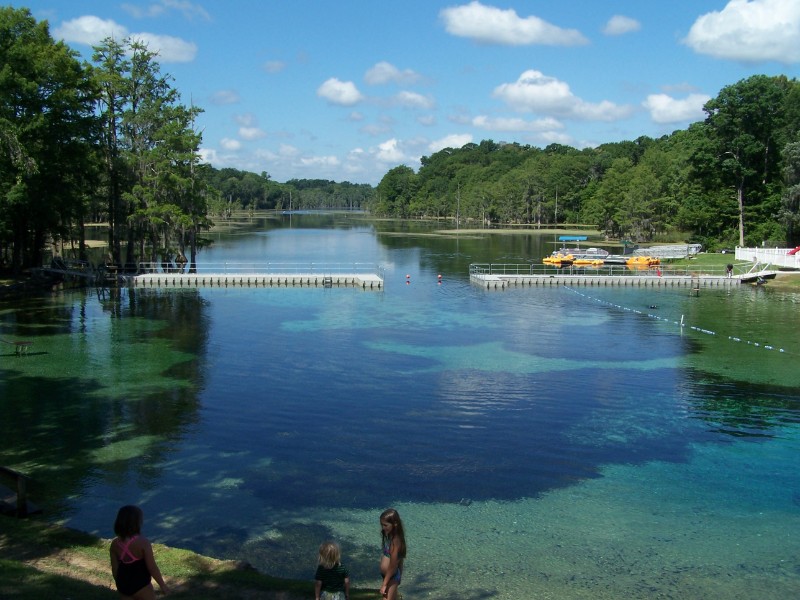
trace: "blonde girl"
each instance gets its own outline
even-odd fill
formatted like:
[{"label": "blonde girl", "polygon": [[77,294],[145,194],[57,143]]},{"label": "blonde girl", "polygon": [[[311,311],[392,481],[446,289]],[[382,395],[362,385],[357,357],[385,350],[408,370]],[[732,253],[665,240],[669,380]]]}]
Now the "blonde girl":
[{"label": "blonde girl", "polygon": [[384,511],[380,516],[382,551],[380,566],[380,571],[383,579],[380,590],[381,595],[388,600],[397,600],[398,588],[401,581],[403,565],[406,554],[406,545],[403,524],[398,512],[391,508]]},{"label": "blonde girl", "polygon": [[331,541],[320,544],[318,565],[315,576],[315,600],[347,600],[349,596],[350,579],[348,570],[341,563],[341,554],[339,546]]}]

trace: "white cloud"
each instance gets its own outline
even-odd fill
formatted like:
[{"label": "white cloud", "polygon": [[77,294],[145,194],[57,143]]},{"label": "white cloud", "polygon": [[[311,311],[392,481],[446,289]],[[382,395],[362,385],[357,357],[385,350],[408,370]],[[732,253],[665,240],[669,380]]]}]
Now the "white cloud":
[{"label": "white cloud", "polygon": [[433,99],[411,91],[402,91],[394,96],[394,101],[397,105],[408,108],[421,109],[431,109],[435,106],[435,102]]},{"label": "white cloud", "polygon": [[300,152],[299,149],[294,146],[287,144],[281,144],[279,147],[279,155],[283,157],[293,157],[298,156]]},{"label": "white cloud", "polygon": [[704,116],[703,107],[712,97],[701,94],[691,94],[683,99],[677,99],[665,94],[654,94],[648,96],[643,105],[649,112],[653,121],[660,124],[691,122],[701,120]]},{"label": "white cloud", "polygon": [[220,163],[219,157],[215,149],[202,147],[199,150],[200,157],[202,162],[209,164],[214,164],[216,165]]},{"label": "white cloud", "polygon": [[776,61],[787,64],[800,62],[800,2],[796,0],[730,0],[722,11],[714,11],[701,16],[696,20],[683,42],[696,52],[717,58],[748,62]]},{"label": "white cloud", "polygon": [[641,30],[641,26],[640,22],[632,18],[621,15],[613,15],[606,24],[603,30],[603,34],[615,36]]},{"label": "white cloud", "polygon": [[363,100],[363,97],[355,85],[351,82],[343,82],[336,78],[330,78],[323,83],[317,90],[317,95],[330,103],[345,106],[351,106],[356,104]]},{"label": "white cloud", "polygon": [[234,119],[236,123],[243,127],[252,127],[256,125],[257,121],[256,116],[252,113],[242,113],[234,116]]},{"label": "white cloud", "polygon": [[97,45],[104,39],[112,37],[120,42],[129,35],[127,28],[111,20],[105,20],[95,16],[87,15],[64,22],[52,32],[55,39],[62,39],[66,42],[71,42],[89,45]]},{"label": "white cloud", "polygon": [[448,33],[461,37],[465,37],[480,43],[508,45],[531,45],[535,44],[561,46],[585,45],[589,41],[576,29],[563,29],[534,16],[522,18],[512,9],[505,10],[482,4],[475,0],[468,4],[444,9],[439,13]]},{"label": "white cloud", "polygon": [[391,164],[400,164],[404,162],[405,158],[404,154],[400,148],[398,140],[393,138],[379,144],[375,157],[378,161]]},{"label": "white cloud", "polygon": [[235,151],[241,149],[242,145],[239,141],[234,139],[228,138],[223,138],[220,142],[221,147],[225,150],[230,151]]},{"label": "white cloud", "polygon": [[191,62],[197,54],[197,48],[196,44],[171,36],[167,36],[145,32],[131,33],[123,26],[111,20],[104,20],[94,16],[86,15],[63,23],[54,30],[53,37],[62,39],[68,43],[78,43],[92,46],[100,44],[104,39],[111,37],[120,42],[127,38],[138,41],[146,45],[149,51],[157,54],[158,63]]},{"label": "white cloud", "polygon": [[529,112],[581,120],[604,121],[612,121],[627,117],[634,111],[631,107],[617,105],[608,101],[603,101],[597,104],[589,103],[575,96],[571,91],[568,84],[535,70],[529,70],[522,73],[516,82],[503,84],[495,88],[493,96],[501,99],[518,112]]},{"label": "white cloud", "polygon": [[266,137],[266,133],[261,129],[257,127],[240,127],[238,133],[241,138],[245,140],[254,140],[261,139]]},{"label": "white cloud", "polygon": [[340,163],[338,157],[329,155],[327,156],[323,156],[301,157],[299,163],[304,167],[322,168],[331,167],[337,167]]},{"label": "white cloud", "polygon": [[232,90],[219,90],[212,95],[210,99],[212,104],[217,105],[226,105],[235,104],[240,101],[240,97],[238,93]]},{"label": "white cloud", "polygon": [[197,45],[173,36],[167,36],[144,32],[139,33],[135,33],[130,36],[133,40],[139,41],[146,45],[149,51],[157,54],[157,59],[159,63],[181,63],[193,61],[197,53]]},{"label": "white cloud", "polygon": [[539,119],[532,121],[528,121],[520,118],[490,117],[481,115],[472,119],[472,125],[479,128],[490,131],[507,132],[535,132],[550,131],[556,129],[562,129],[564,125],[557,120],[552,118]]},{"label": "white cloud", "polygon": [[410,69],[400,70],[396,67],[388,62],[383,61],[377,63],[366,72],[365,77],[366,84],[377,85],[389,83],[394,83],[402,85],[407,85],[415,83],[420,80],[420,75]]},{"label": "white cloud", "polygon": [[470,134],[452,134],[433,141],[428,145],[428,150],[432,153],[434,153],[445,148],[453,148],[455,149],[463,147],[464,145],[473,141],[473,136]]}]

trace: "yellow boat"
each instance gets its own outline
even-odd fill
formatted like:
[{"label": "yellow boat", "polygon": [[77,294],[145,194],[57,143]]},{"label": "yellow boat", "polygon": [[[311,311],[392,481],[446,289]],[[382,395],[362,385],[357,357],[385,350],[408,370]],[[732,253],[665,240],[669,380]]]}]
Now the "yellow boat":
[{"label": "yellow boat", "polygon": [[558,253],[544,258],[542,261],[544,264],[559,265],[564,265],[573,264],[574,260],[574,256],[571,254],[562,254]]},{"label": "yellow boat", "polygon": [[631,256],[626,262],[627,265],[632,266],[637,266],[644,267],[655,266],[660,264],[660,259],[654,257],[648,256]]}]

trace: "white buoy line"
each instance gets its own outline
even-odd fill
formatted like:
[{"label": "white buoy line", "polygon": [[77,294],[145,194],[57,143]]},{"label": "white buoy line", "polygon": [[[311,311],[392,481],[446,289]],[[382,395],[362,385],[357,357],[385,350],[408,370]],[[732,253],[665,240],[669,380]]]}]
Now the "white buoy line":
[{"label": "white buoy line", "polygon": [[[675,324],[682,328],[687,328],[697,332],[709,335],[718,335],[714,331],[691,325],[687,325],[684,321],[684,317],[682,314],[680,322],[665,318],[655,314],[613,303],[584,293],[574,288],[565,285],[564,288],[588,300],[592,300],[599,303],[624,311],[646,316],[652,319]],[[734,342],[742,343],[767,350],[775,350],[780,353],[787,352],[782,348],[777,348],[769,344],[764,344],[747,340],[734,336],[727,336],[728,339]]]}]

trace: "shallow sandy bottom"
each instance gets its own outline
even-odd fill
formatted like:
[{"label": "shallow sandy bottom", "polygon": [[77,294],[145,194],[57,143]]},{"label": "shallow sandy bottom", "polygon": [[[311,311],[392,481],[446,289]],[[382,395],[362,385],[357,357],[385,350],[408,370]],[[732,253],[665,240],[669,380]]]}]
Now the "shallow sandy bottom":
[{"label": "shallow sandy bottom", "polygon": [[[410,598],[596,599],[600,598],[751,599],[787,599],[800,590],[800,512],[786,477],[797,479],[791,472],[762,473],[760,464],[783,464],[792,470],[794,444],[769,443],[761,445],[735,443],[730,446],[699,446],[692,464],[651,463],[642,467],[617,466],[606,469],[603,476],[538,498],[507,502],[474,502],[468,505],[397,505],[407,527],[409,553],[402,588]],[[376,514],[350,511],[325,515],[327,523],[340,537],[358,544],[376,544]],[[725,465],[739,464],[740,477],[730,472]],[[743,451],[752,456],[742,468]]]}]

